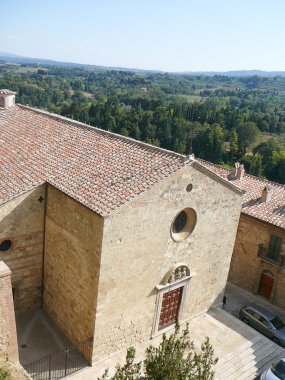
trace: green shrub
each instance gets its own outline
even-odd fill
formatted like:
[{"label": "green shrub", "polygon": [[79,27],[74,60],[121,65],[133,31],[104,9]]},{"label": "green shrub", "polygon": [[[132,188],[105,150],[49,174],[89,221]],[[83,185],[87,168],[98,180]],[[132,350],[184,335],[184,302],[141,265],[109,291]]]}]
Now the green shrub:
[{"label": "green shrub", "polygon": [[[131,347],[127,350],[126,363],[122,366],[117,365],[115,374],[109,380],[213,380],[214,376],[213,365],[217,363],[218,359],[214,358],[214,352],[207,336],[200,349],[198,354],[196,351],[194,345],[189,336],[188,326],[181,333],[178,324],[174,333],[169,335],[163,334],[162,340],[157,347],[151,345],[146,349],[146,353],[144,361],[135,363],[135,348]],[[104,375],[97,380],[105,380],[109,379],[108,374],[108,370],[106,370]]]},{"label": "green shrub", "polygon": [[12,377],[10,377],[10,373],[7,369],[1,368],[0,369],[0,380],[8,380]]}]

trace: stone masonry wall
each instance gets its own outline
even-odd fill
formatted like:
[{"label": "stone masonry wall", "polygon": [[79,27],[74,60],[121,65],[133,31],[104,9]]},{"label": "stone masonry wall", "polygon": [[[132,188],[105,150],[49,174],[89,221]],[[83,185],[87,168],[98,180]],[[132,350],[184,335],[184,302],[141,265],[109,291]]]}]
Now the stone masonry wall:
[{"label": "stone masonry wall", "polygon": [[0,261],[0,326],[0,366],[7,361],[15,362],[18,361],[18,350],[16,329],[14,308],[13,301],[11,282],[11,271],[3,261]]},{"label": "stone masonry wall", "polygon": [[[186,167],[120,210],[104,221],[104,229],[95,335],[94,362],[130,345],[150,338],[153,326],[158,292],[155,288],[174,264],[181,263],[188,265],[193,276],[190,281],[182,319],[186,320],[213,307],[221,302],[227,278],[241,207],[241,195],[192,167]],[[197,225],[190,237],[179,243],[173,240],[170,233],[171,225],[176,215],[187,206],[195,209],[197,214]],[[190,183],[194,186],[190,193],[185,190]]]},{"label": "stone masonry wall", "polygon": [[285,308],[285,270],[263,260],[258,257],[258,245],[261,244],[268,248],[269,246],[271,235],[274,234],[283,238],[280,252],[285,254],[285,231],[280,228],[246,215],[245,214],[241,214],[230,268],[229,277],[230,282],[255,294],[257,294],[262,273],[264,270],[268,270],[274,274],[275,278],[274,284],[271,295],[270,301],[280,307]]},{"label": "stone masonry wall", "polygon": [[12,246],[7,252],[0,252],[0,260],[2,260],[8,265],[12,272],[12,285],[14,292],[14,302],[16,311],[33,309],[41,305],[42,289],[42,269],[43,247],[44,211],[44,202],[40,203],[37,199],[45,197],[45,186],[41,186],[36,189],[18,197],[12,201],[0,206],[0,243],[4,240],[8,239],[12,241]]},{"label": "stone masonry wall", "polygon": [[46,220],[45,247],[44,272],[44,309],[63,332],[74,343],[93,337],[95,318],[95,309],[98,285],[100,258],[102,239],[103,219],[89,209],[80,204],[53,187],[49,185],[48,194]]}]

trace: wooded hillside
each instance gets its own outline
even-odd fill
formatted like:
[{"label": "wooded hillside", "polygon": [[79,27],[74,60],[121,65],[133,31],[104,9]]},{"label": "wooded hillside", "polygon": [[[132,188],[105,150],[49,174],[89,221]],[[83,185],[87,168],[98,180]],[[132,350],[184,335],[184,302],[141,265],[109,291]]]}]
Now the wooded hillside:
[{"label": "wooded hillside", "polygon": [[23,65],[8,64],[3,62],[0,66],[0,88],[7,88],[17,92],[17,102],[44,109],[79,120],[86,123],[159,146],[185,154],[193,153],[199,157],[224,165],[232,165],[237,159],[245,164],[247,172],[285,184],[285,77],[264,77],[254,76],[250,77],[204,76],[183,75],[164,73],[133,72],[112,70],[108,71],[80,68],[66,68],[53,66]]}]

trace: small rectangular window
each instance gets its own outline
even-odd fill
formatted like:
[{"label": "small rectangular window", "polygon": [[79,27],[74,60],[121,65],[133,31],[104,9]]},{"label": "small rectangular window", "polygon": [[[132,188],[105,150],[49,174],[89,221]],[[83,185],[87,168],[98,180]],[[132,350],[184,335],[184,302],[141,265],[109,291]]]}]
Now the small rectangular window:
[{"label": "small rectangular window", "polygon": [[278,261],[282,240],[283,239],[275,235],[272,235],[271,238],[270,242],[267,256],[273,260]]}]

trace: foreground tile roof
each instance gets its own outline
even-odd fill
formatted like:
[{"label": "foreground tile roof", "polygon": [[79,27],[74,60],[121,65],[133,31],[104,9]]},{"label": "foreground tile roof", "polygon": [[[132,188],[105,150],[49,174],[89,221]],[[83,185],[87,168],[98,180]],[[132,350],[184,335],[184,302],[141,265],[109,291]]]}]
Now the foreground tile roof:
[{"label": "foreground tile roof", "polygon": [[16,95],[16,92],[11,91],[7,89],[0,89],[0,94],[9,95]]},{"label": "foreground tile roof", "polygon": [[[242,210],[242,213],[246,214],[279,227],[285,228],[285,185],[280,184],[247,174],[244,175],[242,179],[233,178],[230,174],[230,170],[203,160],[199,159],[197,161],[222,178],[233,184],[240,189],[244,191]],[[265,203],[260,199],[262,191],[266,186],[270,186],[271,199]]]},{"label": "foreground tile roof", "polygon": [[18,105],[7,109],[0,109],[0,205],[46,182],[50,183],[104,217],[181,168],[186,164],[184,156],[126,138],[61,117],[27,107]]}]

